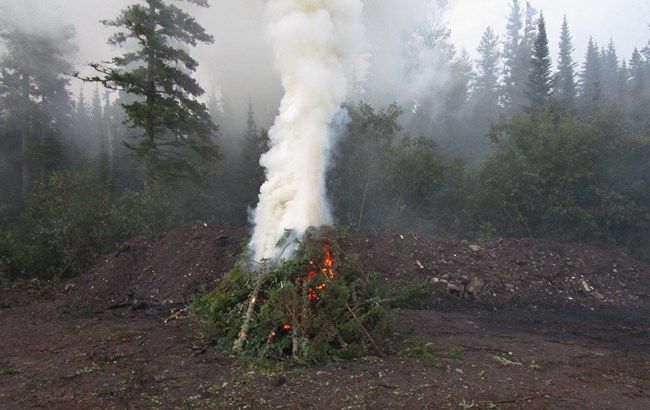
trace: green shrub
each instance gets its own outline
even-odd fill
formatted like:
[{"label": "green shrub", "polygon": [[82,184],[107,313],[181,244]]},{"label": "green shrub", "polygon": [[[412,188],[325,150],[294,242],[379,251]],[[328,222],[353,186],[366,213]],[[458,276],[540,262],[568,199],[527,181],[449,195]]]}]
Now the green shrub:
[{"label": "green shrub", "polygon": [[484,163],[480,171],[479,180],[480,191],[474,202],[473,222],[475,226],[492,226],[497,234],[505,236],[527,236],[557,240],[581,242],[614,248],[628,249],[635,256],[646,259],[650,254],[650,236],[646,235],[650,227],[650,165],[647,160],[650,153],[650,137],[631,137],[616,118],[616,112],[606,111],[597,116],[588,124],[584,124],[571,117],[557,118],[550,112],[533,115],[522,115],[501,123],[492,131],[497,150]]},{"label": "green shrub", "polygon": [[37,277],[43,279],[49,279],[70,273],[78,273],[89,267],[101,253],[108,250],[112,231],[109,224],[110,204],[108,192],[85,174],[69,174],[55,173],[48,181],[46,185],[40,186],[27,203],[17,222],[13,226],[12,233],[4,236],[9,250],[7,260],[13,277]]},{"label": "green shrub", "polygon": [[134,236],[149,235],[169,228],[180,220],[178,209],[168,198],[165,193],[156,191],[142,192],[127,191],[118,195],[113,194],[107,185],[84,173],[54,173],[46,183],[38,187],[16,220],[8,226],[5,232],[0,231],[0,272],[9,279],[28,278],[50,279],[80,274],[92,266],[100,256],[111,252],[123,241]]}]

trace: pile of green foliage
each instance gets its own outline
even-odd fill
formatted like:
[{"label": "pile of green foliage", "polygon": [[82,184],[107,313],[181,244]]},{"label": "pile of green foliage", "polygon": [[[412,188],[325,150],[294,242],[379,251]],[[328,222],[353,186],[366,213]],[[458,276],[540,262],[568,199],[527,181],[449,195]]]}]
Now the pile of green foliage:
[{"label": "pile of green foliage", "polygon": [[[388,297],[383,289],[377,284],[376,275],[364,272],[353,255],[346,253],[333,235],[312,235],[303,242],[296,258],[285,262],[274,269],[253,274],[241,267],[234,268],[222,280],[216,289],[195,302],[194,309],[211,339],[227,351],[260,358],[278,358],[291,357],[305,364],[328,361],[334,358],[352,358],[364,355],[382,355],[380,344],[388,333],[392,307],[405,297]],[[418,293],[413,288],[408,293]]]}]

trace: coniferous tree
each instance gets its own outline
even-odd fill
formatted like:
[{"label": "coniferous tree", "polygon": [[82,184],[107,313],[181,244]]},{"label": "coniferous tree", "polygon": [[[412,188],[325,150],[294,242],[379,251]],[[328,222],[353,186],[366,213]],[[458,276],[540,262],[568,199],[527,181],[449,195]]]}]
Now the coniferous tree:
[{"label": "coniferous tree", "polygon": [[521,49],[520,45],[521,41],[521,32],[523,25],[522,15],[519,0],[513,0],[511,5],[510,12],[507,22],[505,37],[503,45],[504,71],[503,75],[504,79],[504,90],[502,98],[504,107],[510,112],[514,103],[512,97],[517,84],[517,73],[519,69],[519,54]]},{"label": "coniferous tree", "polygon": [[[650,39],[649,39],[646,46],[644,47],[643,52],[646,57],[646,59],[650,60]],[[650,30],[650,25],[648,27]]]},{"label": "coniferous tree", "polygon": [[[108,40],[112,45],[125,46],[135,39],[138,47],[108,62],[91,64],[102,75],[88,79],[100,82],[110,89],[123,91],[136,97],[134,101],[122,104],[129,127],[142,131],[138,144],[125,143],[131,150],[144,169],[144,185],[146,190],[158,180],[169,180],[198,175],[216,159],[216,147],[212,144],[211,136],[215,128],[206,106],[195,99],[205,92],[190,74],[196,70],[198,64],[182,46],[194,46],[199,42],[211,44],[214,40],[195,19],[176,6],[165,0],[143,0],[144,4],[133,4],[123,10],[115,20],[102,22],[119,30]],[[208,7],[208,0],[186,0],[198,6]]]},{"label": "coniferous tree", "polygon": [[212,90],[208,96],[208,101],[207,106],[211,119],[215,126],[219,126],[223,120],[223,104],[216,92],[216,91]]},{"label": "coniferous tree", "polygon": [[601,84],[600,61],[598,47],[590,36],[585,59],[580,76],[579,111],[582,116],[586,117],[590,115],[601,97]]},{"label": "coniferous tree", "polygon": [[90,155],[96,146],[92,129],[89,108],[84,93],[83,87],[80,87],[79,96],[76,103],[76,107],[74,114],[75,142],[85,150],[88,149],[88,152],[83,153]]},{"label": "coniferous tree", "polygon": [[500,68],[499,64],[501,56],[498,37],[490,27],[487,27],[483,33],[479,46],[477,49],[479,56],[477,62],[478,72],[471,97],[470,101],[473,122],[472,127],[476,132],[473,152],[482,151],[481,154],[487,153],[487,142],[485,138],[491,124],[499,119],[500,111],[500,107],[498,102],[499,96],[499,80]]},{"label": "coniferous tree", "polygon": [[106,132],[105,121],[102,110],[102,101],[98,84],[96,84],[93,94],[92,104],[90,110],[91,136],[97,145],[98,148],[95,157],[98,171],[100,179],[105,185],[109,186],[112,180],[111,169],[109,166],[109,161],[108,144]]},{"label": "coniferous tree", "polygon": [[85,125],[89,120],[89,115],[85,97],[83,87],[80,87],[79,95],[76,108],[75,115],[75,119],[77,123],[81,123]]},{"label": "coniferous tree", "polygon": [[527,84],[528,88],[527,94],[530,100],[530,108],[535,112],[547,107],[549,101],[552,85],[551,61],[549,53],[544,17],[540,14],[538,22],[537,36],[533,48],[533,55],[531,59],[531,71],[529,75]]},{"label": "coniferous tree", "polygon": [[601,91],[603,96],[609,98],[614,99],[618,99],[618,83],[619,61],[613,41],[610,39],[607,49],[603,49],[600,54],[601,60],[600,67],[601,65]]},{"label": "coniferous tree", "polygon": [[575,114],[576,106],[576,93],[575,70],[576,64],[573,60],[572,54],[574,50],[566,16],[564,16],[559,45],[559,51],[557,71],[554,81],[554,88],[553,93],[554,99],[557,103],[560,110],[564,113]]},{"label": "coniferous tree", "polygon": [[487,27],[482,36],[481,41],[477,50],[479,54],[478,62],[478,74],[476,82],[475,93],[483,97],[488,101],[496,102],[499,82],[499,64],[501,53],[498,47],[499,41],[498,37],[490,27]]},{"label": "coniferous tree", "polygon": [[650,136],[650,61],[646,60],[643,55],[638,49],[634,49],[628,68],[629,74],[629,90],[628,95],[629,113],[633,132],[638,135]]},{"label": "coniferous tree", "polygon": [[34,181],[44,181],[50,172],[60,168],[64,163],[64,138],[72,133],[69,127],[72,122],[72,109],[70,96],[67,90],[68,80],[65,74],[72,71],[72,67],[67,58],[76,48],[72,41],[75,34],[73,26],[58,26],[48,32],[28,32],[16,25],[5,24],[0,31],[0,38],[4,44],[5,51],[0,62],[0,96],[6,122],[2,135],[3,146],[10,147],[5,153],[10,161],[17,162],[16,167],[21,171],[13,176],[18,180],[13,182],[5,179],[3,183],[20,186],[19,202],[24,202],[30,195]]},{"label": "coniferous tree", "polygon": [[520,44],[522,51],[522,63],[526,65],[530,63],[530,58],[537,36],[537,28],[538,24],[537,11],[531,4],[532,3],[526,1],[525,16],[522,41]]},{"label": "coniferous tree", "polygon": [[644,58],[642,53],[636,48],[635,48],[629,63],[629,72],[631,84],[631,93],[634,95],[642,95],[647,92],[646,88],[647,76],[647,70],[648,62]]},{"label": "coniferous tree", "polygon": [[531,60],[533,47],[536,36],[536,18],[537,12],[527,1],[525,13],[522,13],[518,0],[513,0],[507,25],[506,38],[504,45],[504,107],[507,114],[515,115],[521,112],[528,103],[527,88],[527,83],[531,70]]}]

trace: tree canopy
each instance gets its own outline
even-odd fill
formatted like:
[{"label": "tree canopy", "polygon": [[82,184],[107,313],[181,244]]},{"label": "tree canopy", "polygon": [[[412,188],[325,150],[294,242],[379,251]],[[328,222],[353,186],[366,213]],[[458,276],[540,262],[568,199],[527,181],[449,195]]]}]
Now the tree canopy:
[{"label": "tree canopy", "polygon": [[[198,42],[212,43],[213,39],[194,18],[170,2],[161,0],[145,0],[143,4],[133,4],[124,9],[116,19],[104,21],[104,25],[118,29],[109,39],[109,43],[127,48],[126,52],[108,62],[91,64],[101,75],[88,79],[99,82],[111,89],[123,91],[136,97],[135,101],[123,104],[128,126],[143,131],[137,144],[127,143],[144,168],[144,185],[148,186],[158,179],[174,179],[195,175],[205,170],[216,157],[216,148],[210,138],[215,128],[206,105],[195,99],[205,93],[192,75],[199,64],[186,51],[185,46],[195,46]],[[207,0],[193,0],[189,2],[208,8]]]}]

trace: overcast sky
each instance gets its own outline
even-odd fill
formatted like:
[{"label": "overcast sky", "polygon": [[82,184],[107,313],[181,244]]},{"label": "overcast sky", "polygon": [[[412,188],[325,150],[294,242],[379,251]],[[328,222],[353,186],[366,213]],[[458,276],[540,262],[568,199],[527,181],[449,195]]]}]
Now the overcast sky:
[{"label": "overcast sky", "polygon": [[[208,32],[215,36],[215,44],[199,47],[191,53],[200,63],[197,77],[207,92],[219,88],[236,101],[228,101],[231,105],[239,107],[245,112],[248,98],[254,96],[258,115],[266,113],[271,119],[274,115],[280,90],[278,77],[273,71],[270,49],[264,38],[263,8],[267,0],[210,0],[211,9],[207,10],[179,2],[181,6],[195,16]],[[557,57],[557,45],[563,13],[567,15],[574,44],[576,62],[582,63],[590,34],[599,44],[606,46],[611,37],[616,45],[619,57],[628,61],[634,47],[643,48],[650,38],[650,0],[532,0],[533,7],[544,12],[553,59]],[[24,20],[24,24],[36,30],[45,28],[50,24],[70,23],[76,26],[79,51],[73,61],[80,66],[92,61],[107,59],[120,52],[105,43],[112,30],[101,25],[98,20],[115,18],[125,5],[131,4],[135,0],[0,0],[0,13]],[[451,29],[453,42],[459,50],[464,48],[474,56],[484,29],[489,25],[503,38],[511,0],[449,0],[449,7],[445,17]],[[368,40],[384,47],[392,41],[396,45],[400,35],[400,25],[412,26],[425,15],[426,4],[433,0],[364,0],[365,13],[364,20],[368,27]]]},{"label": "overcast sky", "polygon": [[[590,34],[599,45],[606,46],[611,38],[616,46],[619,58],[629,59],[634,48],[643,48],[650,38],[650,0],[531,0],[530,2],[536,9],[544,14],[553,59],[557,58],[557,46],[563,15],[566,14],[578,61],[583,61]],[[505,31],[506,18],[510,11],[511,0],[450,0],[450,9],[447,16],[452,32],[452,40],[460,50],[464,47],[474,56],[484,29],[489,25],[502,38]],[[525,7],[526,0],[520,0],[520,4]]]}]

